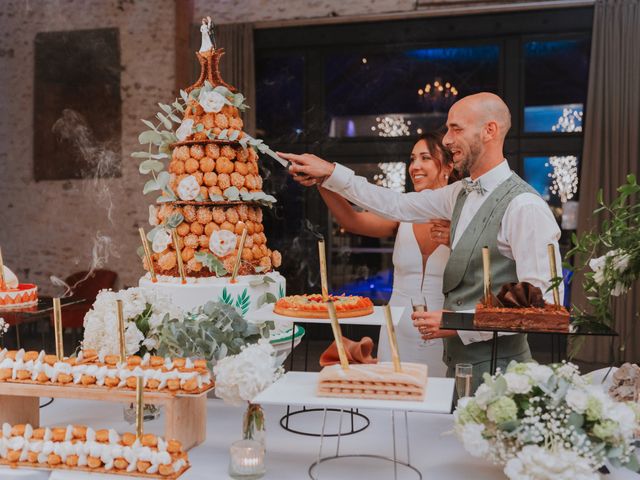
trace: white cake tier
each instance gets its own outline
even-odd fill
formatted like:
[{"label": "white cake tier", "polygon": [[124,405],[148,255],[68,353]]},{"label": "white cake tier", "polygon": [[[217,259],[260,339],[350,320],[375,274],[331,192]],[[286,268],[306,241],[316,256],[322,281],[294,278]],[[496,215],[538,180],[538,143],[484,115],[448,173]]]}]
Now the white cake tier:
[{"label": "white cake tier", "polygon": [[[266,299],[267,293],[278,299],[285,295],[286,289],[286,279],[276,271],[263,275],[237,276],[237,282],[232,284],[229,277],[219,278],[215,277],[187,278],[187,284],[182,284],[180,278],[158,275],[156,284],[152,282],[148,273],[139,280],[139,287],[154,289],[169,296],[174,304],[180,307],[186,312],[202,305],[209,301],[219,301],[234,305],[239,308],[243,315],[258,308],[258,304]],[[265,277],[269,277],[273,282],[264,281]]]}]

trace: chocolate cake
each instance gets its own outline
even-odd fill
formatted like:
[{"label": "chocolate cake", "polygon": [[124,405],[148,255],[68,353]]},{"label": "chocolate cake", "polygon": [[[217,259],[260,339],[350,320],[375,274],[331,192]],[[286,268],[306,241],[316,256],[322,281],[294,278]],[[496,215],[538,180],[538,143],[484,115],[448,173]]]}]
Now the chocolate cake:
[{"label": "chocolate cake", "polygon": [[568,332],[570,324],[570,315],[565,307],[545,303],[541,289],[526,282],[504,284],[497,296],[492,296],[492,305],[488,306],[481,302],[476,307],[474,322],[475,327],[521,331]]}]

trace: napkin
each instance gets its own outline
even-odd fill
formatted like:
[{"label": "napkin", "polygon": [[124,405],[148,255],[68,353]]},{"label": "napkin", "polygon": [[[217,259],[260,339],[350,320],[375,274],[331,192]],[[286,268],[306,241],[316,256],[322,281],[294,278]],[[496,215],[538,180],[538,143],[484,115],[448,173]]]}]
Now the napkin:
[{"label": "napkin", "polygon": [[[344,337],[342,339],[346,351],[348,362],[351,364],[368,364],[377,363],[377,360],[370,355],[373,350],[374,344],[373,340],[369,337],[364,337],[359,341],[354,341]],[[335,341],[320,355],[320,366],[326,366],[340,363],[337,347]]]}]

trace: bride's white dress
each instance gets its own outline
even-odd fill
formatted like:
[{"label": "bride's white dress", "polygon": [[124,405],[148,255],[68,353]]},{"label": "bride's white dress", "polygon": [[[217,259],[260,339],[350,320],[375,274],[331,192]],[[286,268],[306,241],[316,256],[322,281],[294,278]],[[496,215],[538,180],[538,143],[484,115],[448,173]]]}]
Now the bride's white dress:
[{"label": "bride's white dress", "polygon": [[[417,329],[413,326],[411,318],[411,298],[415,300],[424,297],[429,311],[442,309],[444,301],[442,290],[442,277],[450,252],[448,247],[439,245],[427,259],[424,275],[422,257],[411,223],[400,223],[394,246],[393,259],[394,269],[393,292],[389,303],[394,306],[403,306],[407,307],[396,329],[401,361],[425,363],[429,366],[429,376],[445,377],[446,367],[442,360],[443,344],[441,339],[431,340],[425,344],[421,338]],[[390,361],[391,355],[386,328],[382,327],[380,333],[378,357],[381,361]]]}]

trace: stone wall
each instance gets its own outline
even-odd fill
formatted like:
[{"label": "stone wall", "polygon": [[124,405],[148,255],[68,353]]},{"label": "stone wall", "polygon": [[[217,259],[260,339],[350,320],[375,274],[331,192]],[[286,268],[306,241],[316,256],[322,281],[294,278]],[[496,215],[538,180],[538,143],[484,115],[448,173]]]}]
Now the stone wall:
[{"label": "stone wall", "polygon": [[[130,152],[137,149],[137,135],[144,127],[139,120],[155,114],[157,101],[170,101],[174,84],[174,2],[170,0],[138,1],[128,0],[44,0],[40,1],[4,0],[0,5],[0,153],[0,242],[6,264],[16,271],[21,280],[37,283],[43,293],[52,294],[62,291],[49,281],[51,274],[63,278],[74,272],[87,269],[91,265],[94,252],[100,255],[106,267],[120,273],[119,286],[136,284],[142,271],[136,253],[139,242],[137,227],[147,223],[148,203],[141,194],[143,180],[137,171],[137,161],[129,157]],[[33,181],[33,112],[34,40],[37,32],[108,28],[119,28],[121,59],[122,137],[122,177],[104,180]],[[111,221],[107,218],[111,204]]]}]

